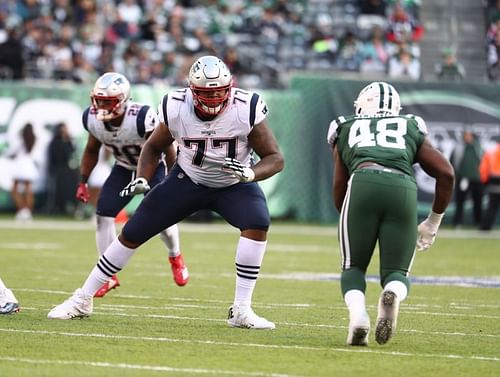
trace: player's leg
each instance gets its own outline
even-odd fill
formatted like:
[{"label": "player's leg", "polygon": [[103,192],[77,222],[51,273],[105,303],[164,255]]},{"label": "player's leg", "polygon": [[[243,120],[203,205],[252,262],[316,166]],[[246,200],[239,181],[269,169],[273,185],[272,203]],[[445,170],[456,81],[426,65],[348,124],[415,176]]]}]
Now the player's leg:
[{"label": "player's leg", "polygon": [[[154,187],[143,200],[135,212],[123,228],[121,233],[111,244],[100,258],[81,288],[77,289],[70,298],[50,311],[47,318],[56,319],[69,319],[89,316],[93,311],[92,299],[96,291],[115,274],[122,270],[129,262],[139,246],[166,228],[178,222],[192,213],[197,209],[198,201],[191,193],[195,190],[202,190],[187,179],[177,179],[169,176],[160,184]],[[166,200],[170,197],[176,197],[174,201]]]},{"label": "player's leg", "polygon": [[214,204],[211,209],[218,213],[230,224],[241,230],[241,234],[236,250],[235,262],[236,272],[236,285],[233,305],[229,308],[228,319],[228,324],[233,327],[238,327],[256,329],[275,329],[274,323],[256,315],[251,308],[252,298],[258,276],[266,249],[267,241],[267,233],[270,223],[270,218],[265,197],[258,184],[254,183],[239,184],[217,191]]},{"label": "player's leg", "polygon": [[379,243],[380,249],[380,277],[383,290],[380,295],[379,300],[376,327],[376,341],[380,344],[385,344],[392,336],[396,329],[400,303],[407,297],[410,284],[408,277],[415,251],[417,232],[417,192],[415,184],[410,180],[405,180],[395,177],[391,183],[392,188],[388,190],[386,197],[381,196],[380,200],[385,201],[387,210],[384,220],[380,227]]},{"label": "player's leg", "polygon": [[370,329],[370,322],[365,301],[366,280],[365,273],[370,262],[377,239],[378,226],[381,210],[376,199],[379,177],[373,174],[358,173],[354,175],[350,181],[339,219],[339,240],[342,264],[341,283],[341,288],[345,303],[349,311],[349,324],[347,340],[347,344],[364,346],[368,344],[368,336]]},{"label": "player's leg", "polygon": [[[160,232],[160,239],[165,245],[168,251],[168,258],[175,283],[179,286],[183,286],[187,284],[189,279],[189,272],[180,249],[180,240],[178,226],[175,224]],[[165,173],[166,169],[163,163],[160,163],[153,178],[150,182],[150,186],[153,187],[160,183],[165,177]]]},{"label": "player's leg", "polygon": [[[133,172],[115,164],[110,174],[104,183],[101,190],[97,201],[96,214],[96,243],[99,257],[101,257],[116,237],[116,231],[115,218],[118,214],[130,201],[131,197],[121,197],[118,192],[130,182]],[[94,297],[103,297],[107,292],[120,286],[120,283],[116,275],[113,275],[110,280],[106,281],[96,292]]]}]

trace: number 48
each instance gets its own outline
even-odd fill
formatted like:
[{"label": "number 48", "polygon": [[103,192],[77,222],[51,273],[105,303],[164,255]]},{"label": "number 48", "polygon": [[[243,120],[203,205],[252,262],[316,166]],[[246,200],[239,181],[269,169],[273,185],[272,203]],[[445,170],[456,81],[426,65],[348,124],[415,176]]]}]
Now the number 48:
[{"label": "number 48", "polygon": [[[377,121],[375,134],[371,131],[370,126],[372,119],[357,119],[352,125],[350,129],[348,142],[350,148],[357,146],[358,148],[365,147],[372,147],[377,145],[382,147],[400,149],[406,149],[404,136],[407,132],[407,120],[403,118],[385,118]],[[396,125],[396,129],[390,128],[389,130],[388,125]]]}]

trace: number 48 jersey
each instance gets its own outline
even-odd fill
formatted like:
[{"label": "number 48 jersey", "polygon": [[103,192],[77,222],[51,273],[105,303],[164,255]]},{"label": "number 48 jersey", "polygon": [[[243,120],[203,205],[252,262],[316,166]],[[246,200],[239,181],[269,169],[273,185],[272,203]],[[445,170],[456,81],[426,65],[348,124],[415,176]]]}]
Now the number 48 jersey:
[{"label": "number 48 jersey", "polygon": [[327,139],[329,144],[335,145],[350,175],[361,162],[371,161],[390,168],[398,169],[413,177],[412,166],[415,162],[415,156],[427,133],[426,125],[422,118],[414,115],[402,115],[398,116],[375,116],[367,117],[360,116],[340,117],[330,123]]},{"label": "number 48 jersey", "polygon": [[172,92],[165,96],[158,106],[158,114],[159,122],[166,124],[179,147],[177,163],[194,183],[210,187],[226,187],[240,182],[231,172],[222,169],[225,157],[236,158],[245,166],[253,165],[252,155],[253,151],[248,142],[248,134],[266,118],[268,110],[264,101],[257,93],[249,92],[236,88],[232,88],[227,107],[212,120],[208,121],[200,120],[195,114],[192,95],[190,88],[184,88]]},{"label": "number 48 jersey", "polygon": [[146,105],[134,102],[129,102],[126,109],[121,125],[118,127],[112,127],[109,122],[100,121],[96,118],[97,112],[93,106],[88,107],[83,113],[82,120],[85,129],[102,143],[106,148],[112,152],[117,164],[130,170],[136,170],[139,156],[148,133],[152,132],[156,125],[156,117],[153,109]]}]

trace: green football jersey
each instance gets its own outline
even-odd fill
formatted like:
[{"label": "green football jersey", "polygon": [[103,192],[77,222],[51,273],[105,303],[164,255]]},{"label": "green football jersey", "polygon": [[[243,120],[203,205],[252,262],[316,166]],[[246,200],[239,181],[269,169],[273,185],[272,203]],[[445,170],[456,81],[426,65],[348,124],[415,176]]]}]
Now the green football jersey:
[{"label": "green football jersey", "polygon": [[414,115],[401,115],[399,116],[360,116],[340,117],[331,122],[328,133],[328,143],[337,146],[338,151],[350,174],[354,171],[359,164],[368,160],[390,168],[398,169],[409,175],[413,176],[413,170],[412,166],[415,162],[415,156],[427,133],[426,125],[422,118]]}]

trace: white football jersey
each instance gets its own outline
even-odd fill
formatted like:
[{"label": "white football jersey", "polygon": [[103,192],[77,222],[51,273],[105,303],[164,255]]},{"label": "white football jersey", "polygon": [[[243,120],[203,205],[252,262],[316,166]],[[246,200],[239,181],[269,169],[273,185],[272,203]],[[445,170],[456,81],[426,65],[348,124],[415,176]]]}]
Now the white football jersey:
[{"label": "white football jersey", "polygon": [[112,127],[109,122],[100,121],[96,118],[97,110],[92,106],[88,107],[84,112],[82,118],[83,125],[87,131],[95,137],[108,149],[112,152],[117,164],[131,170],[137,169],[137,164],[142,147],[146,140],[146,134],[152,131],[156,125],[156,117],[153,109],[149,106],[133,102],[129,102],[126,109],[122,124],[118,127]]},{"label": "white football jersey", "polygon": [[159,122],[166,124],[178,144],[179,152],[177,158],[177,163],[191,179],[194,183],[210,187],[226,187],[240,182],[230,171],[222,168],[225,157],[237,158],[244,166],[250,166],[254,163],[252,157],[253,151],[248,143],[248,135],[254,126],[260,123],[266,118],[268,111],[265,102],[258,94],[236,88],[232,88],[227,107],[212,120],[203,122],[195,115],[191,89],[183,88],[172,92],[165,96],[158,107],[158,118]]}]

